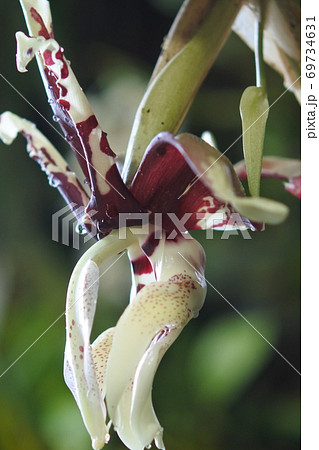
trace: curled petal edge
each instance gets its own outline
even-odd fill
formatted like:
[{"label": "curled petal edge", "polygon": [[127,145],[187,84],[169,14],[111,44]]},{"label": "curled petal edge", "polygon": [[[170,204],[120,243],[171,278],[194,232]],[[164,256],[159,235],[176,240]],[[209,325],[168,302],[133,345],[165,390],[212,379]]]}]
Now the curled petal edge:
[{"label": "curled petal edge", "polygon": [[[276,178],[286,180],[284,183],[285,189],[293,195],[300,199],[301,197],[301,164],[300,160],[293,159],[289,158],[279,157],[264,157],[262,163],[261,178]],[[237,174],[240,179],[247,179],[247,174],[245,161],[239,161],[234,167]]]},{"label": "curled petal edge", "polygon": [[100,450],[109,439],[109,426],[106,426],[106,410],[104,400],[104,374],[97,376],[97,369],[106,366],[107,354],[101,359],[98,354],[100,346],[109,348],[112,340],[112,330],[103,336],[91,346],[90,338],[95,312],[98,290],[98,281],[100,276],[99,267],[110,257],[122,251],[134,241],[133,235],[128,231],[126,239],[119,239],[118,230],[114,232],[92,246],[82,257],[77,264],[72,274],[68,289],[66,307],[66,342],[64,366],[64,375],[66,383],[71,391],[78,405],[85,425],[92,439],[92,446],[94,450]]},{"label": "curled petal edge", "polygon": [[151,283],[143,288],[125,310],[115,328],[113,342],[108,361],[106,375],[106,400],[109,414],[115,429],[124,443],[132,450],[141,450],[150,445],[154,438],[158,448],[165,449],[162,440],[162,429],[155,414],[151,400],[151,390],[156,370],[165,352],[175,340],[191,318],[197,316],[205,298],[206,290],[196,281],[181,274],[179,281],[173,277],[167,281]]},{"label": "curled petal edge", "polygon": [[196,178],[184,192],[180,194],[178,199],[181,207],[183,201],[183,197],[186,197],[192,189],[194,189],[197,183],[202,183],[207,187],[208,191],[205,195],[210,194],[211,197],[224,204],[232,206],[234,210],[244,217],[256,222],[265,222],[271,224],[279,224],[285,220],[289,211],[285,205],[277,201],[265,199],[261,197],[246,197],[243,187],[235,171],[233,166],[226,156],[203,140],[193,135],[187,133],[181,134],[175,137],[171,134],[167,132],[162,132],[153,139],[145,153],[139,169],[133,181],[133,194],[143,195],[142,190],[139,186],[141,176],[144,165],[147,161],[148,154],[158,147],[160,149],[166,145],[168,148],[173,147],[184,159]]},{"label": "curled petal edge", "polygon": [[195,167],[196,172],[205,184],[212,189],[215,195],[221,200],[232,205],[242,216],[257,222],[264,222],[270,224],[278,224],[282,222],[287,218],[289,211],[286,205],[276,201],[262,198],[263,197],[245,197],[240,182],[234,169],[227,157],[198,137],[186,133],[180,135],[176,138],[181,144],[191,162]]},{"label": "curled petal edge", "polygon": [[86,206],[89,201],[88,197],[77,177],[70,169],[67,163],[58,151],[36,127],[33,123],[10,112],[6,111],[0,115],[0,139],[7,145],[11,144],[19,132],[27,139],[27,151],[30,157],[35,160],[46,174],[50,185],[57,188],[77,219],[77,220],[82,221]]}]

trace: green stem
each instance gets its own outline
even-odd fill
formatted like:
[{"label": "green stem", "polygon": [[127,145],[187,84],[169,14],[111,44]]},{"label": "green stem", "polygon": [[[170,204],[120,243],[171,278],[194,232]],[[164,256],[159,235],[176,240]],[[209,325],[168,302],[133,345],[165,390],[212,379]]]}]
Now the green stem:
[{"label": "green stem", "polygon": [[263,87],[266,91],[266,84],[265,67],[263,55],[263,46],[264,24],[264,12],[263,1],[261,0],[260,5],[260,14],[256,24],[255,41],[255,55],[256,77],[256,87]]},{"label": "green stem", "polygon": [[[190,40],[176,53],[162,69],[149,85],[136,114],[128,146],[122,175],[125,182],[130,183],[149,143],[160,131],[168,131],[176,135],[192,103],[194,97],[224,44],[231,30],[232,25],[242,5],[243,0],[212,0],[208,12],[200,22],[196,21],[195,30],[192,25]],[[196,2],[190,2],[191,6],[199,8],[197,13],[203,14]],[[206,0],[202,0],[206,6]]]}]

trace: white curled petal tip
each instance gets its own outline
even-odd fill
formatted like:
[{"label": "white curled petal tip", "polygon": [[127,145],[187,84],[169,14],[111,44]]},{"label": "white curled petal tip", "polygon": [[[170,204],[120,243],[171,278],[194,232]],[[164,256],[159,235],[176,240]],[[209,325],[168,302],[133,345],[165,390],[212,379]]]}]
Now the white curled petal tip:
[{"label": "white curled petal tip", "polygon": [[194,315],[192,311],[195,297],[195,303],[199,304],[197,297],[205,297],[205,290],[197,281],[190,279],[181,279],[178,283],[176,279],[163,282],[153,282],[143,288],[124,312],[115,328],[113,342],[108,362],[106,374],[106,401],[110,417],[119,436],[126,446],[132,450],[141,450],[150,445],[154,439],[158,448],[165,449],[162,438],[163,430],[155,414],[152,403],[151,396],[152,385],[156,370],[164,354],[177,337],[188,322]]},{"label": "white curled petal tip", "polygon": [[176,136],[176,140],[180,142],[196,173],[200,174],[201,181],[210,189],[218,199],[229,204],[241,215],[251,220],[258,222],[263,222],[275,225],[284,221],[288,217],[289,210],[285,205],[279,202],[265,198],[259,197],[246,197],[242,186],[232,165],[226,156],[215,149],[199,138],[187,133]]},{"label": "white curled petal tip", "polygon": [[[20,118],[14,114],[9,111],[5,111],[0,116],[0,138],[5,144],[10,145],[16,137],[21,127],[21,125],[27,123],[28,125],[31,123]],[[33,125],[34,129],[36,127]]]},{"label": "white curled petal tip", "polygon": [[40,163],[43,170],[49,175],[53,169],[54,172],[59,171],[67,174],[69,171],[67,163],[52,144],[48,140],[37,128],[35,124],[9,111],[5,111],[0,116],[0,138],[5,144],[10,145],[17,136],[18,132],[24,135],[28,142],[27,150],[31,158],[35,159]]},{"label": "white curled petal tip", "polygon": [[[48,50],[56,52],[60,49],[59,44],[53,38],[47,39],[41,36],[35,37],[30,37],[26,36],[23,32],[20,31],[16,33],[17,50],[16,57],[16,62],[17,68],[19,72],[27,72],[26,68],[30,61],[35,57],[38,52]],[[59,62],[60,66],[63,63]]]},{"label": "white curled petal tip", "polygon": [[283,222],[287,217],[289,213],[289,208],[285,205],[277,201],[266,198],[260,197],[235,197],[231,199],[232,206],[242,215],[254,221],[267,223],[273,225],[277,225]]}]

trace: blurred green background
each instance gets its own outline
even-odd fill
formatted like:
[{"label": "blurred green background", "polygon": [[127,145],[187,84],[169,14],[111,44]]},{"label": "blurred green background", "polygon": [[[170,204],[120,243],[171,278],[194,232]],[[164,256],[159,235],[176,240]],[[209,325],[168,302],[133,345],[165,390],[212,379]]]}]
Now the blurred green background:
[{"label": "blurred green background", "polygon": [[[206,302],[198,319],[191,322],[164,358],[156,376],[153,393],[155,409],[163,428],[167,450],[299,449],[300,417],[300,378],[294,369],[277,354],[265,340],[234,311],[227,301],[240,311],[266,339],[299,370],[300,366],[300,212],[298,201],[285,192],[280,181],[262,181],[262,195],[282,201],[290,206],[290,216],[285,223],[244,240],[240,234],[221,241],[221,232],[214,232],[214,239],[206,239],[205,231],[193,233],[207,251],[206,278],[215,289],[209,286]],[[90,442],[76,405],[63,380],[62,373],[64,345],[64,300],[69,277],[85,246],[80,251],[51,240],[51,216],[64,205],[57,192],[47,185],[45,176],[27,155],[23,138],[19,138],[10,148],[0,143],[1,226],[0,255],[0,373],[4,372],[28,347],[35,343],[0,379],[0,450],[51,450],[90,450]],[[119,155],[123,154],[135,111],[160,50],[160,45],[181,2],[176,0],[91,0],[55,0],[52,5],[56,37],[63,46],[82,87],[88,93],[113,148]],[[213,131],[221,150],[227,149],[240,134],[239,100],[243,90],[254,83],[254,55],[236,36],[232,35],[202,87],[187,118],[184,129],[197,134],[207,129]],[[1,73],[54,125],[35,63],[30,64],[28,74],[19,74],[15,68],[15,31],[26,29],[18,1],[10,2],[1,1],[0,59]],[[266,133],[265,154],[300,158],[299,107],[292,94],[286,93],[271,109]],[[115,323],[127,302],[129,290],[129,267],[124,255],[113,267],[102,282],[93,337]],[[0,111],[10,110],[35,122],[73,165],[66,142],[0,77]],[[285,90],[280,77],[269,68],[267,72],[270,104]],[[243,157],[239,140],[226,154],[234,163]],[[109,450],[125,449],[113,431]]]}]

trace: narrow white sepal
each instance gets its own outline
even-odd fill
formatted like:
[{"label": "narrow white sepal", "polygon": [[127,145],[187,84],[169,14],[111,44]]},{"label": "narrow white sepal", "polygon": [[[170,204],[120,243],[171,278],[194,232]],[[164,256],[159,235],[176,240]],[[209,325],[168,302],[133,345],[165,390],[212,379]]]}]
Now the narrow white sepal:
[{"label": "narrow white sepal", "polygon": [[[26,68],[30,61],[36,56],[37,52],[42,51],[49,50],[53,52],[57,52],[60,48],[58,43],[53,39],[46,39],[42,36],[36,37],[30,37],[26,36],[22,31],[18,31],[15,36],[16,36],[17,48],[16,58],[16,62],[17,68],[19,72],[27,72]],[[62,66],[61,60],[56,62]]]},{"label": "narrow white sepal", "polygon": [[20,0],[20,2],[23,12],[28,29],[30,35],[37,36],[41,30],[41,24],[35,20],[36,15],[32,14],[32,10],[34,10],[38,13],[42,20],[44,25],[49,33],[52,31],[52,20],[50,8],[50,2],[47,0]]}]

